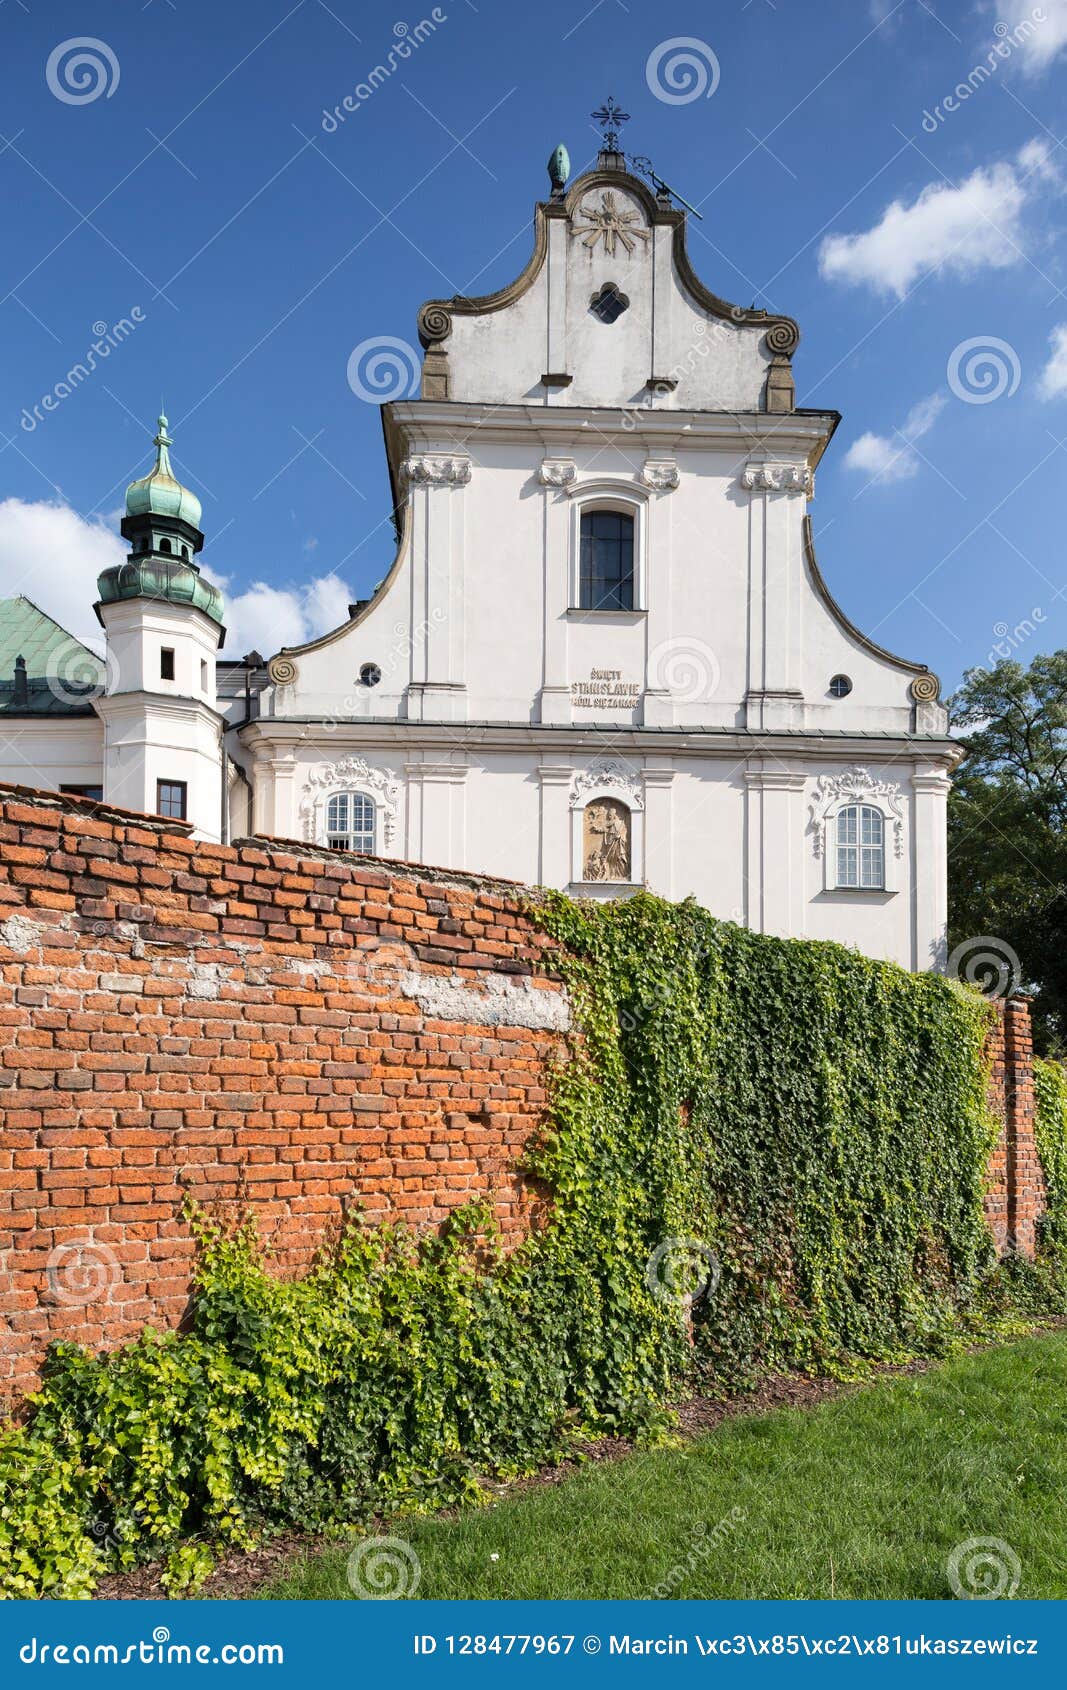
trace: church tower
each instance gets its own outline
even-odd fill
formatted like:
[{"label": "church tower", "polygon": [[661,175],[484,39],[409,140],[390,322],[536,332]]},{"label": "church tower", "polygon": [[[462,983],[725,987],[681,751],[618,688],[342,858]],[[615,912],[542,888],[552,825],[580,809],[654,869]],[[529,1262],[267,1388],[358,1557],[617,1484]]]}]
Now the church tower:
[{"label": "church tower", "polygon": [[221,594],[201,573],[194,556],[203,549],[200,500],[173,475],[166,415],[159,415],[154,469],[128,487],[121,532],[130,545],[129,559],[99,576],[96,613],[106,632],[106,691],[95,703],[105,727],[103,787],[106,803],[191,822],[198,837],[219,840],[221,833],[222,782],[221,717],[216,706],[215,658],[224,640]]}]

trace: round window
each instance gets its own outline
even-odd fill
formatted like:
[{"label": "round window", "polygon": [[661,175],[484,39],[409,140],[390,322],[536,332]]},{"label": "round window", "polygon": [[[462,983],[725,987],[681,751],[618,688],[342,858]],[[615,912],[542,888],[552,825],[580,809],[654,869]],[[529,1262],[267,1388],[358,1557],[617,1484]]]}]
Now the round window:
[{"label": "round window", "polygon": [[847,696],[852,692],[853,683],[847,675],[838,674],[833,676],[829,684],[829,690],[832,696],[839,699]]},{"label": "round window", "polygon": [[380,667],[373,663],[366,663],[360,668],[359,675],[360,684],[369,687],[377,686],[382,678]]}]

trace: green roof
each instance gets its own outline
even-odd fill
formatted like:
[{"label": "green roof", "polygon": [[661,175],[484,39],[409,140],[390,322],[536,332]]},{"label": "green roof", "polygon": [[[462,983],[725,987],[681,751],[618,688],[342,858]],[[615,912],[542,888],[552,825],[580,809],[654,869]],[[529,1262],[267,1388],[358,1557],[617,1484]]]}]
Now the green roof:
[{"label": "green roof", "polygon": [[[23,595],[9,599],[0,599],[0,714],[37,715],[92,714],[92,699],[102,691],[105,673],[103,661]],[[20,656],[25,660],[27,683],[26,701],[15,700],[16,659]]]}]

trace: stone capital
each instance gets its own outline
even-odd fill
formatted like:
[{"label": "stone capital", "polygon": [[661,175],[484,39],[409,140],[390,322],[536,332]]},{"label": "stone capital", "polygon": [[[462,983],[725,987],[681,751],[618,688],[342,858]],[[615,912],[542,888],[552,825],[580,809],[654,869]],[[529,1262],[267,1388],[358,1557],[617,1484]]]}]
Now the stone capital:
[{"label": "stone capital", "polygon": [[572,459],[546,457],[539,466],[538,477],[541,484],[548,487],[565,488],[573,485],[576,479],[576,465]]},{"label": "stone capital", "polygon": [[671,491],[679,486],[679,473],[677,463],[669,459],[647,459],[639,475],[642,483],[655,491]]},{"label": "stone capital", "polygon": [[469,457],[425,454],[408,457],[403,463],[402,473],[410,483],[418,485],[447,486],[461,486],[469,483],[471,476],[471,461]]},{"label": "stone capital", "polygon": [[781,492],[810,496],[813,491],[813,473],[806,463],[759,459],[748,461],[742,473],[742,486],[746,491]]}]

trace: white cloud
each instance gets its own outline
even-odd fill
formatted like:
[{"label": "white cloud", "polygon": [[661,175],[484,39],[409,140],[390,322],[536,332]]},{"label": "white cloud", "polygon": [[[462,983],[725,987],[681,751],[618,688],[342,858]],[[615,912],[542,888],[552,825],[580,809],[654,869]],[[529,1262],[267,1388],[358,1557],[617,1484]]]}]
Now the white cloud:
[{"label": "white cloud", "polygon": [[0,502],[0,599],[24,595],[59,622],[66,630],[98,652],[103,651],[103,632],[91,607],[97,600],[96,578],[105,569],[122,561],[128,552],[115,530],[102,519],[83,517],[71,507],[57,502],[25,502],[13,496]]},{"label": "white cloud", "polygon": [[929,432],[946,404],[945,395],[933,394],[918,402],[910,411],[899,429],[890,436],[882,436],[872,432],[863,433],[850,447],[844,461],[845,467],[866,473],[871,481],[886,483],[908,479],[917,473],[921,461],[913,444]]},{"label": "white cloud", "polygon": [[969,276],[984,268],[1004,269],[1023,259],[1026,241],[1022,214],[1037,196],[1039,184],[1054,178],[1048,143],[1031,140],[1013,160],[1004,160],[979,168],[956,186],[940,182],[929,184],[910,205],[897,199],[888,206],[878,223],[863,233],[827,236],[819,250],[819,267],[823,277],[855,285],[866,284],[900,299],[926,270]]},{"label": "white cloud", "polygon": [[1050,400],[1067,396],[1067,322],[1055,326],[1050,335],[1050,357],[1040,376],[1038,390],[1042,399]]},{"label": "white cloud", "polygon": [[[92,608],[97,599],[97,577],[103,570],[123,561],[128,554],[115,520],[83,517],[71,507],[57,502],[27,502],[10,497],[0,502],[0,599],[25,595],[93,650],[103,653],[103,633]],[[228,580],[205,567],[204,574],[219,585],[225,595],[226,656],[240,656],[254,647],[268,656],[284,645],[300,644],[346,621],[351,594],[347,583],[327,574],[301,584],[276,589],[261,581],[231,595]]]},{"label": "white cloud", "polygon": [[226,592],[226,580],[215,577],[224,593],[228,656],[238,657],[253,649],[268,657],[283,646],[300,645],[348,620],[348,606],[353,597],[347,584],[334,576],[321,576],[300,587],[275,588],[262,581],[254,582],[246,591],[233,594]]},{"label": "white cloud", "polygon": [[1037,4],[1016,0],[1016,4],[998,13],[1008,27],[1007,39],[1011,39],[1015,52],[1019,54],[1025,72],[1032,77],[1041,74],[1067,47],[1067,0],[1042,0]]}]

